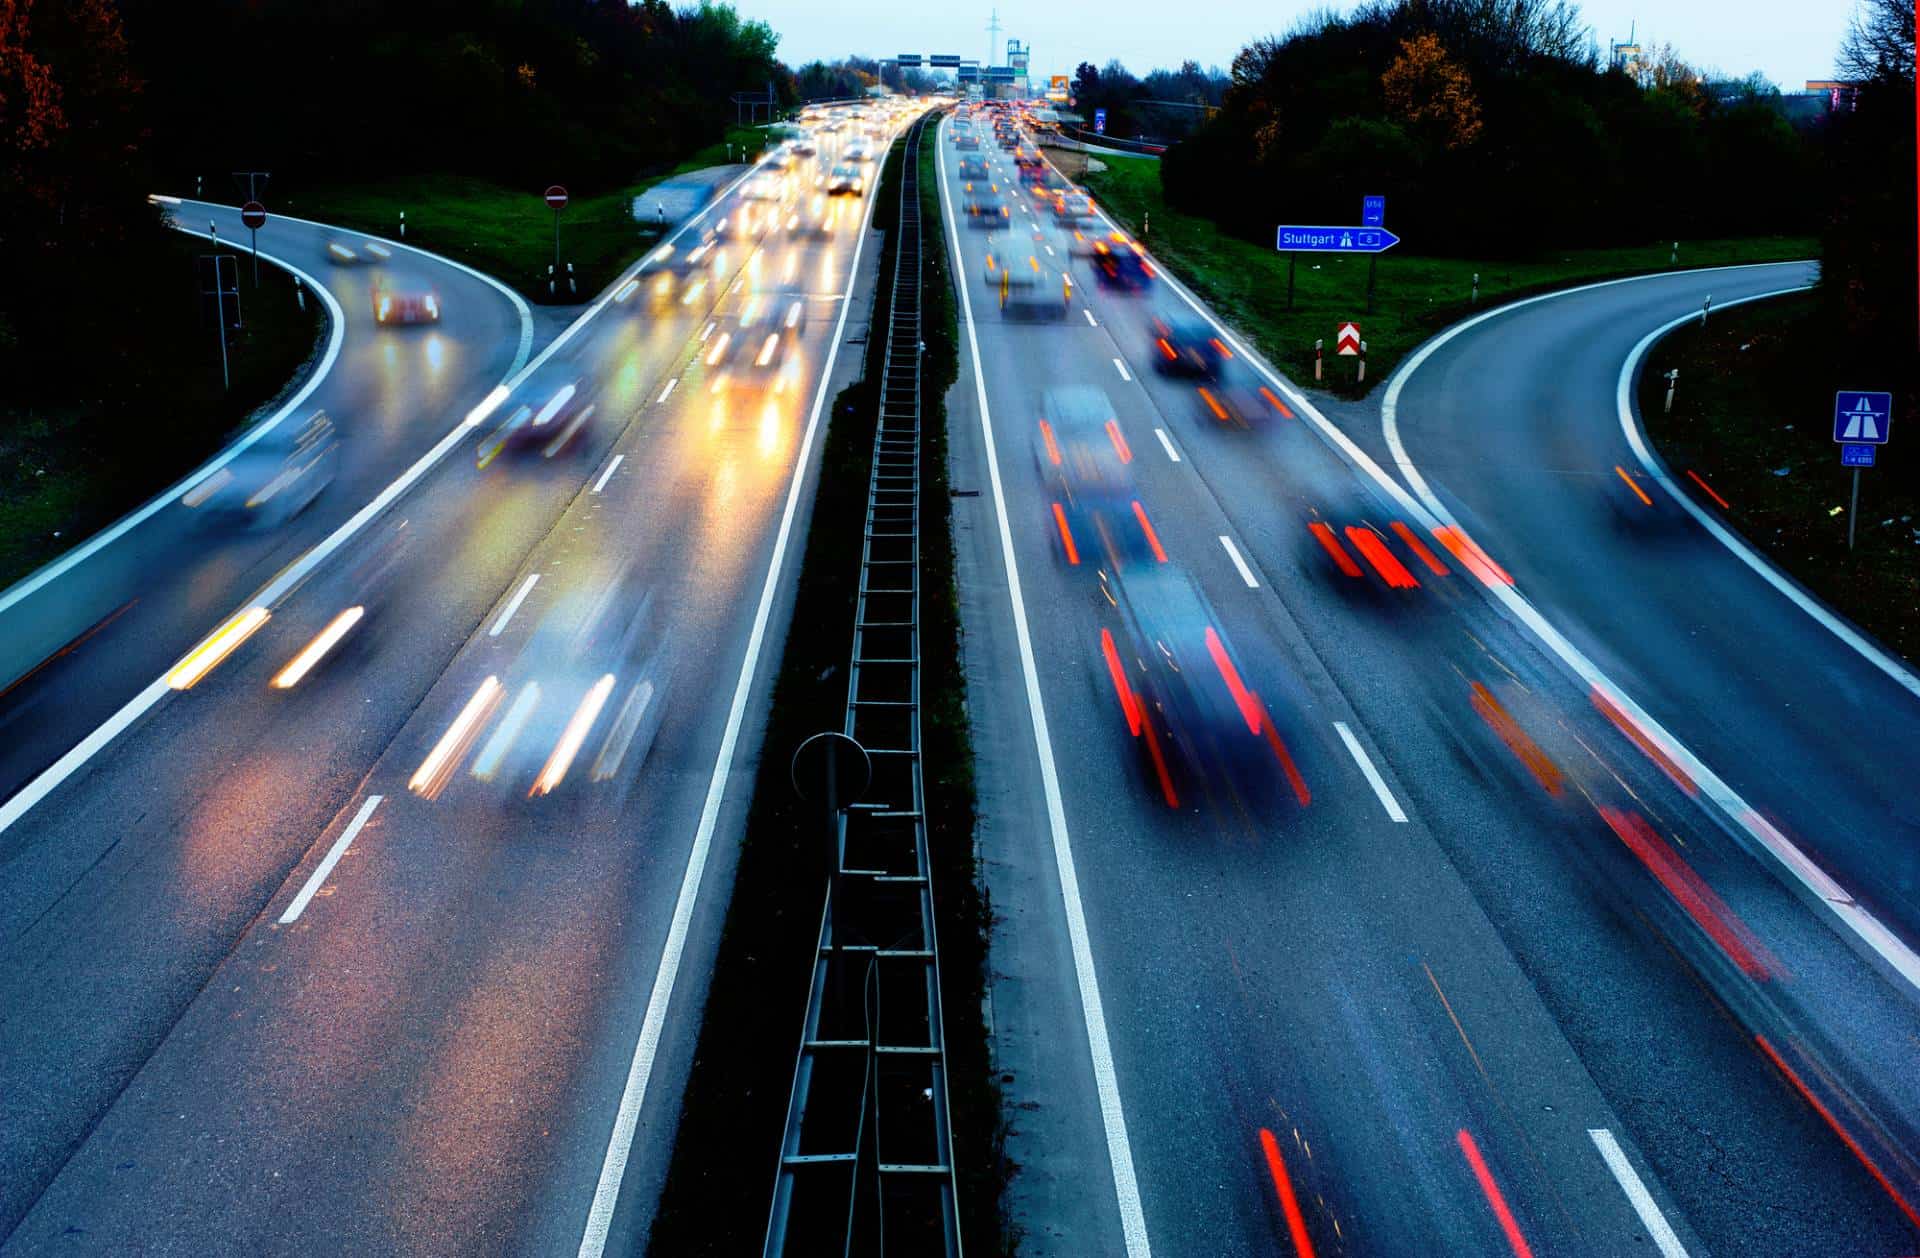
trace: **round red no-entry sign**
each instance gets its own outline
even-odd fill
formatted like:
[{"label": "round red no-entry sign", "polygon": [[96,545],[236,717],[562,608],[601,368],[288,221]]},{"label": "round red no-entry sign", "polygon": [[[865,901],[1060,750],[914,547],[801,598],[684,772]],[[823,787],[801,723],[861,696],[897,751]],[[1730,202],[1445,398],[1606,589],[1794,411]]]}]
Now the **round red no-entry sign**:
[{"label": "round red no-entry sign", "polygon": [[544,196],[549,207],[556,211],[564,209],[568,202],[568,194],[565,188],[559,185],[552,185],[546,189]]},{"label": "round red no-entry sign", "polygon": [[242,206],[240,213],[243,224],[250,229],[256,230],[265,224],[267,216],[266,209],[262,203],[255,201],[250,201]]}]

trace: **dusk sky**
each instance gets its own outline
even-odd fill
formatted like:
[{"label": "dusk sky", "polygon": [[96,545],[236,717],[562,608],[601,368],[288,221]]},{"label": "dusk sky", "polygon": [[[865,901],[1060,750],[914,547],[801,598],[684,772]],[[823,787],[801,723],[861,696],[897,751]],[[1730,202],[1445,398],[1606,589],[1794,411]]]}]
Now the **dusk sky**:
[{"label": "dusk sky", "polygon": [[[1105,0],[1100,5],[1001,5],[999,48],[1009,36],[1024,39],[1034,50],[1033,73],[1069,73],[1082,59],[1100,64],[1117,57],[1136,73],[1194,58],[1203,65],[1228,66],[1237,50],[1252,38],[1285,30],[1301,13],[1324,5],[1221,0],[1191,8],[1144,0]],[[1592,0],[1579,8],[1602,47],[1614,36],[1624,40],[1637,18],[1640,43],[1670,42],[1686,60],[1738,76],[1757,69],[1785,89],[1799,89],[1806,79],[1831,76],[1834,54],[1854,6],[1850,0],[1665,0]],[[743,15],[766,19],[781,35],[780,54],[790,65],[847,55],[888,56],[901,52],[950,53],[979,58],[987,54],[990,5],[903,6],[896,0],[733,0]]]}]

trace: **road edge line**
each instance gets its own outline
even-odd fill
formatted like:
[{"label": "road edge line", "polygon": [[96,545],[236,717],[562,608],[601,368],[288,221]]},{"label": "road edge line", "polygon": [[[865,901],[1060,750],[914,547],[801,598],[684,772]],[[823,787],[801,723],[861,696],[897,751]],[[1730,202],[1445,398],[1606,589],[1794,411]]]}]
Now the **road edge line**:
[{"label": "road edge line", "polygon": [[[823,365],[810,417],[797,454],[782,517],[714,768],[637,1039],[578,1249],[579,1258],[599,1258],[604,1253],[647,1091],[718,818],[786,556],[789,540],[846,324],[877,197],[877,188],[870,190],[831,345]],[[757,162],[679,229],[692,225],[760,166]],[[637,274],[646,259],[632,269]]]},{"label": "road edge line", "polygon": [[[1659,340],[1700,317],[1692,312],[1651,331],[1634,346],[1623,365],[1616,385],[1616,403],[1622,431],[1646,473],[1673,497],[1691,516],[1747,566],[1848,647],[1916,697],[1920,697],[1920,677],[1891,656],[1749,544],[1745,539],[1703,509],[1677,484],[1664,460],[1647,440],[1632,397],[1632,386],[1646,355]],[[1811,290],[1812,285],[1799,285],[1719,303],[1721,309]]]},{"label": "road edge line", "polygon": [[[1043,702],[1040,691],[1000,474],[968,284],[957,283],[972,365],[982,431],[1027,698],[1046,801],[1049,826],[1064,903],[1077,980],[1114,1181],[1123,1236],[1130,1258],[1149,1258],[1151,1250],[1092,954]],[[937,163],[945,222],[955,222],[945,161]],[[957,277],[966,275],[957,233],[945,230]]]}]

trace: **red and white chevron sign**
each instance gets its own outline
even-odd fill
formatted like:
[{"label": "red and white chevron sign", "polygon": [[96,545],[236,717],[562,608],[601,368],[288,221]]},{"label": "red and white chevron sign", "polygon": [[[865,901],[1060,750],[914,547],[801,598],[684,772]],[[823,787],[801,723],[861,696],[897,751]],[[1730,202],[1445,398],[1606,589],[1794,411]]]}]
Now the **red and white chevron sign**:
[{"label": "red and white chevron sign", "polygon": [[1344,356],[1358,356],[1361,351],[1361,334],[1359,324],[1351,322],[1344,322],[1338,325],[1336,340],[1337,354]]}]

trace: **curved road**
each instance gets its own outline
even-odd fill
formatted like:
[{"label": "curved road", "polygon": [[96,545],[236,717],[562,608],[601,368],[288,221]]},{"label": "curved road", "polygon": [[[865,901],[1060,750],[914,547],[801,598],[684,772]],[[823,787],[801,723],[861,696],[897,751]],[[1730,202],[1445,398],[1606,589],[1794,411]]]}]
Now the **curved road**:
[{"label": "curved road", "polygon": [[[1555,617],[1554,589],[1534,593],[1515,536],[1452,531],[1383,467],[1377,412],[1315,404],[1219,326],[1223,346],[1256,366],[1278,401],[1244,429],[1216,420],[1194,380],[1158,372],[1153,315],[1193,314],[1199,305],[1164,271],[1141,288],[1108,288],[1077,258],[1072,306],[1042,317],[997,309],[985,244],[1018,257],[1037,222],[1004,154],[990,153],[994,178],[1013,189],[1013,227],[1005,234],[959,229],[955,269],[968,288],[954,444],[955,519],[981,791],[982,853],[998,917],[991,1002],[997,1064],[1014,1106],[1012,1207],[1035,1253],[1508,1252],[1899,1252],[1912,1224],[1853,1150],[1864,1150],[1909,1200],[1913,1088],[1897,1065],[1920,1026],[1911,1002],[1670,767],[1623,700],[1613,709],[1475,574],[1498,580],[1473,538]],[[1170,810],[1133,744],[1099,651],[1106,613],[1089,575],[1063,549],[1035,454],[1045,391],[1067,384],[1101,389],[1130,456],[1130,482],[1173,567],[1189,575],[1291,749],[1312,798],[1201,799]],[[1423,432],[1449,470],[1479,446],[1481,374],[1443,380],[1451,422]],[[950,222],[962,201],[951,145],[942,148]],[[1409,386],[1401,424],[1430,423]],[[1611,405],[1610,377],[1588,401]],[[1546,377],[1558,361],[1520,359]]]}]

